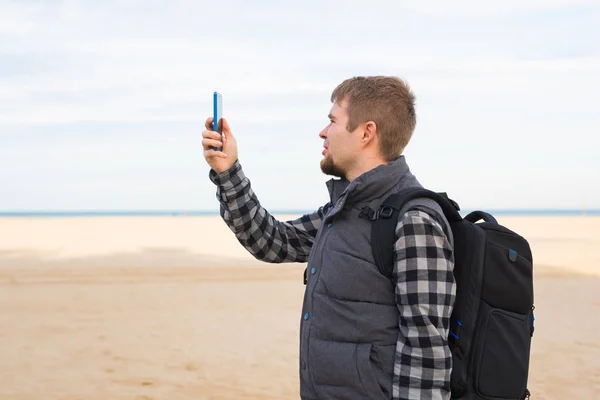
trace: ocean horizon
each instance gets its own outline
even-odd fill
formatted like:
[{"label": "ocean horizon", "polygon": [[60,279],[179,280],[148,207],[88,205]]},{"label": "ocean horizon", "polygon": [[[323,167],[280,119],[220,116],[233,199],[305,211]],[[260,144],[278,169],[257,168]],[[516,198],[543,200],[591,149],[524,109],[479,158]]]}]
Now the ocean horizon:
[{"label": "ocean horizon", "polygon": [[[87,210],[79,211],[76,210],[72,211],[0,211],[0,218],[54,218],[99,217],[200,217],[219,216],[219,210]],[[483,209],[487,212],[493,215],[504,216],[600,216],[600,209]],[[314,212],[314,210],[269,210],[269,213],[275,215],[301,215],[307,213]],[[466,209],[460,211],[460,215],[464,216],[473,210]]]}]

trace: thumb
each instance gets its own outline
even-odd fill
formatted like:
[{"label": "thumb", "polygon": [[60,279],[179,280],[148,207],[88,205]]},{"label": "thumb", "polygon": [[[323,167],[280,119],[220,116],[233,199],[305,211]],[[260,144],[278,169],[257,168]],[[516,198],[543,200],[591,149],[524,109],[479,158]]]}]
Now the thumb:
[{"label": "thumb", "polygon": [[226,138],[231,137],[233,137],[229,124],[224,117],[222,120],[222,128]]}]

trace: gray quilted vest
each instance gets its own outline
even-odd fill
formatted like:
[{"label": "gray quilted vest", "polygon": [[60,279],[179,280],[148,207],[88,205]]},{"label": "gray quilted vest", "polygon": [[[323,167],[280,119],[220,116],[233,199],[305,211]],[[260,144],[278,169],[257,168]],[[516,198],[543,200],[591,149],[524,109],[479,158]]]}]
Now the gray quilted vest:
[{"label": "gray quilted vest", "polygon": [[[330,180],[327,184],[333,206],[325,217],[319,229],[308,260],[307,271],[308,278],[303,304],[300,333],[300,394],[302,399],[342,399],[346,400],[363,399],[391,399],[394,359],[399,330],[399,320],[393,284],[380,273],[373,259],[370,245],[371,223],[367,218],[359,218],[358,214],[365,205],[376,209],[388,195],[407,187],[421,186],[406,164],[405,157],[401,156],[387,165],[382,165],[365,173],[350,183],[343,180]],[[434,215],[447,232],[452,232],[438,204],[426,199],[415,199],[406,208],[418,204],[435,211]]]}]

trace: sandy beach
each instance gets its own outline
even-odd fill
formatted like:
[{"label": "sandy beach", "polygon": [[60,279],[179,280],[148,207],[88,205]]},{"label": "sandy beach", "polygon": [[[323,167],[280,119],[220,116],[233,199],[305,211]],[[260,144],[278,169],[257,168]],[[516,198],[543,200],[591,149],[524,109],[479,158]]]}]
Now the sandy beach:
[{"label": "sandy beach", "polygon": [[[303,264],[269,265],[255,260],[242,248],[219,217],[105,218],[0,218],[0,400],[59,399],[138,399],[298,399],[298,330],[304,286],[302,282]],[[499,221],[529,239],[534,256],[536,319],[529,384],[533,399],[597,399],[600,391],[600,217],[500,217]],[[278,216],[282,221],[294,216]]]}]

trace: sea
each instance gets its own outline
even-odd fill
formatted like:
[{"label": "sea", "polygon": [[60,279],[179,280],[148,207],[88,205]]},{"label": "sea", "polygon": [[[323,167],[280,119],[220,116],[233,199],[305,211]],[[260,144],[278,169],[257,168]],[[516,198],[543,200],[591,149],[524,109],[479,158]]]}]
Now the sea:
[{"label": "sea", "polygon": [[[111,217],[198,217],[219,216],[219,211],[185,210],[140,210],[136,211],[126,210],[109,210],[105,211],[0,211],[0,218],[68,218]],[[582,210],[570,209],[485,209],[487,213],[497,216],[600,216],[600,209]],[[300,215],[312,212],[315,210],[268,210],[273,215]],[[460,213],[463,217],[473,210],[461,210]]]}]

